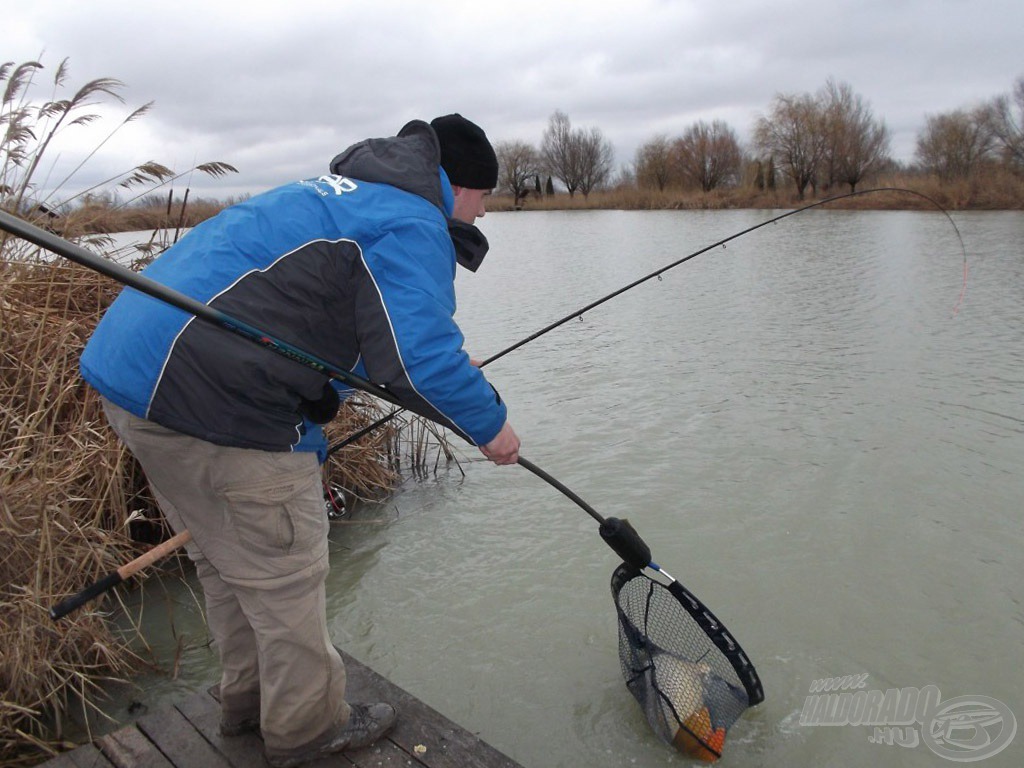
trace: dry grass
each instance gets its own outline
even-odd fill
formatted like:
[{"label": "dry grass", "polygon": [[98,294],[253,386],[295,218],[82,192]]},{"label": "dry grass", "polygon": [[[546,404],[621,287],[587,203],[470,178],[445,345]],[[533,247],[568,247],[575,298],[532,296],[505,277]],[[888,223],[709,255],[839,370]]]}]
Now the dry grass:
[{"label": "dry grass", "polygon": [[213,216],[225,207],[224,203],[196,198],[189,200],[179,195],[165,203],[154,202],[148,205],[112,206],[95,202],[77,207],[60,221],[60,231],[63,236],[79,236],[85,234],[165,230],[171,232],[177,229],[187,229]]},{"label": "dry grass", "polygon": [[[96,393],[80,379],[78,356],[96,323],[120,287],[78,264],[41,262],[19,242],[8,240],[0,260],[0,530],[5,544],[0,565],[0,765],[31,765],[67,746],[62,738],[70,709],[101,710],[103,684],[113,679],[129,679],[141,662],[128,639],[109,630],[102,613],[118,607],[108,596],[56,623],[49,619],[48,608],[142,553],[139,540],[155,543],[167,534],[136,463],[107,426]],[[352,445],[335,453],[325,471],[328,479],[344,488],[348,499],[378,500],[393,491],[404,469],[428,470],[431,464],[454,456],[447,443],[420,420],[396,419]],[[357,396],[344,406],[328,433],[343,437],[376,420],[383,412],[379,405]]]},{"label": "dry grass", "polygon": [[[426,474],[450,463],[458,464],[458,458],[445,436],[431,422],[402,412],[368,434],[332,453],[324,467],[325,481],[343,488],[348,506],[357,501],[375,503],[388,497],[407,472],[414,475]],[[338,415],[324,430],[332,446],[378,421],[387,412],[380,402],[362,393],[356,393],[345,402]]]}]

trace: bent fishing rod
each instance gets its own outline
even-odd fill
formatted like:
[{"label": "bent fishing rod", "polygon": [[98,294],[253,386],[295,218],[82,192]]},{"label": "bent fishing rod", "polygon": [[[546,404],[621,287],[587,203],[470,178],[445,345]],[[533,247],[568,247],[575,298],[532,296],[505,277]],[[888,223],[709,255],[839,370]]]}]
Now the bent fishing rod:
[{"label": "bent fishing rod", "polygon": [[[107,259],[10,214],[0,209],[0,229],[157,299],[273,352],[342,382],[348,386],[368,393],[403,409],[404,403],[390,391],[269,334],[260,329]],[[602,517],[579,496],[528,460],[520,456],[517,463],[565,495],[595,519],[601,526],[602,536],[617,553],[626,552],[634,562],[639,562],[649,550],[626,520]],[[124,580],[130,573],[115,572],[85,590],[89,595],[81,600],[71,600],[70,611]],[[187,531],[182,531],[176,538],[168,541],[152,559],[162,557],[188,541]],[[58,619],[60,614],[54,608],[50,616]]]},{"label": "bent fishing rod", "polygon": [[[671,270],[697,257],[761,228],[795,215],[843,199],[883,192],[893,192],[914,195],[927,201],[941,212],[949,220],[959,241],[963,255],[964,272],[961,293],[954,311],[954,316],[963,300],[967,279],[967,258],[966,249],[958,227],[946,209],[930,196],[914,190],[898,187],[879,187],[830,197],[781,214],[730,235],[674,261],[572,312],[482,361],[478,366],[482,368],[572,320],[577,318],[618,296]],[[358,440],[386,423],[402,411],[396,409],[360,430],[329,447],[328,456]]]}]

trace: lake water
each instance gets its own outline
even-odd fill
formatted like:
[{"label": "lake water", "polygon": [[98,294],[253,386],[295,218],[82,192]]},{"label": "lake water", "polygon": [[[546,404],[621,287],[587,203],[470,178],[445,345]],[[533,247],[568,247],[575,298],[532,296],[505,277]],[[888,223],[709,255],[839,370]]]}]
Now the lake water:
[{"label": "lake water", "polygon": [[[926,746],[872,743],[872,726],[803,726],[799,717],[816,679],[863,674],[864,690],[938,687],[942,700],[988,696],[1024,719],[1024,564],[1021,520],[1024,480],[1024,213],[954,213],[968,252],[969,276],[962,304],[963,255],[951,223],[940,213],[816,211],[792,217],[701,255],[495,362],[486,372],[507,402],[525,456],[564,482],[603,514],[629,518],[650,545],[656,560],[710,606],[743,645],[763,678],[767,701],[746,713],[729,732],[722,766],[934,766],[948,763]],[[408,482],[386,504],[356,510],[365,523],[334,526],[328,610],[334,642],[529,768],[685,765],[689,762],[654,737],[620,677],[609,577],[617,562],[588,515],[521,467],[493,467],[467,449],[463,468]],[[570,312],[676,259],[774,215],[766,211],[604,212],[491,213],[480,223],[493,247],[479,274],[459,274],[459,317],[472,355],[483,359]],[[180,584],[147,582],[143,622],[158,659],[179,655],[177,677],[149,675],[119,700],[157,708],[216,679],[217,666],[194,602]],[[1016,766],[1024,762],[1024,735],[983,765]],[[1010,720],[976,732],[996,738]]]}]

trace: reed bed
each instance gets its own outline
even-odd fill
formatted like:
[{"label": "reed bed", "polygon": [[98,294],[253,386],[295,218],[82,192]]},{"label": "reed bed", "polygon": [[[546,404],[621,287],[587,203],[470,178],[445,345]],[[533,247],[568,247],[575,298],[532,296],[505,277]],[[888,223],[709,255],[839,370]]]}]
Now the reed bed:
[{"label": "reed bed", "polygon": [[[79,354],[100,316],[121,287],[86,268],[66,262],[49,262],[26,250],[22,242],[0,240],[0,528],[5,544],[0,559],[0,765],[29,766],[72,745],[65,740],[68,722],[89,720],[78,713],[102,714],[104,687],[114,680],[126,681],[145,663],[134,650],[136,638],[113,632],[104,619],[117,605],[118,595],[102,598],[59,622],[50,621],[48,610],[55,602],[88,586],[168,535],[137,464],[106,424],[97,394],[81,380],[78,369]],[[444,437],[420,421],[399,418],[331,456],[324,477],[343,489],[349,503],[385,499],[409,468],[424,472],[456,457]],[[379,419],[384,410],[370,398],[354,395],[327,430],[337,440]]]},{"label": "reed bed", "polygon": [[115,568],[135,553],[124,511],[145,507],[140,479],[105,426],[97,396],[82,383],[77,372],[77,358],[96,317],[117,292],[107,281],[80,267],[0,260],[0,523],[6,545],[0,561],[0,723],[0,763],[23,766],[61,746],[64,721],[71,706],[91,707],[103,681],[128,675],[137,659],[105,626],[102,615],[90,610],[57,625],[48,618],[47,607]]},{"label": "reed bed", "polygon": [[[539,196],[529,195],[520,205],[520,210],[602,210],[790,209],[849,192],[848,186],[808,191],[801,201],[789,184],[783,183],[775,190],[760,190],[748,184],[702,192],[698,190],[681,188],[651,189],[628,184],[612,189],[595,191],[587,197],[578,193],[571,197],[566,193]],[[947,210],[1024,210],[1024,176],[1002,168],[987,168],[965,179],[943,180],[931,175],[900,173],[880,173],[858,186],[858,191],[878,187],[902,187],[927,195]],[[902,193],[876,193],[829,203],[831,209],[886,210],[934,210],[934,206],[926,200]],[[515,211],[513,196],[499,193],[488,199],[488,211]]]}]

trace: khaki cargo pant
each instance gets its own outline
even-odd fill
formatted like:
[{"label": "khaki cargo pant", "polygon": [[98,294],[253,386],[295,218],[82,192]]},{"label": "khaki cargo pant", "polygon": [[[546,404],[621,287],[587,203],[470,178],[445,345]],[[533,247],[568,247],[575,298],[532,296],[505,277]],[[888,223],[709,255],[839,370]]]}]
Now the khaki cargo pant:
[{"label": "khaki cargo pant", "polygon": [[194,540],[187,547],[204,591],[209,626],[223,664],[220,688],[224,716],[234,720],[259,715],[265,746],[279,751],[300,747],[349,719],[343,663],[331,642],[326,625],[325,580],[328,569],[327,522],[319,467],[315,454],[305,452],[279,453],[220,446],[163,428],[103,400],[109,422],[141,464],[160,507],[176,533],[188,528]]}]

